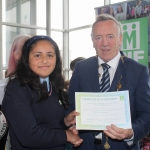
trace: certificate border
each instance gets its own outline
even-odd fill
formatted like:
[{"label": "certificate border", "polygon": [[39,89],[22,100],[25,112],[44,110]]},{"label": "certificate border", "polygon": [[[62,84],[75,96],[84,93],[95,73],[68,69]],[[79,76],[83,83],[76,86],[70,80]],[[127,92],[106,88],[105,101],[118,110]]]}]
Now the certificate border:
[{"label": "certificate border", "polygon": [[[83,97],[107,97],[116,96],[120,96],[120,100],[124,100],[125,112],[126,116],[125,120],[126,118],[126,123],[124,124],[114,124],[118,127],[126,129],[131,128],[132,128],[131,125],[130,109],[129,96],[129,91],[127,90],[125,91],[109,92],[100,93],[94,92],[96,93],[90,92],[75,92],[75,103],[76,111],[81,113],[81,100],[79,100]],[[79,130],[103,130],[107,128],[105,127],[109,124],[105,125],[92,125],[82,124],[81,121],[81,115],[76,117],[76,128]]]}]

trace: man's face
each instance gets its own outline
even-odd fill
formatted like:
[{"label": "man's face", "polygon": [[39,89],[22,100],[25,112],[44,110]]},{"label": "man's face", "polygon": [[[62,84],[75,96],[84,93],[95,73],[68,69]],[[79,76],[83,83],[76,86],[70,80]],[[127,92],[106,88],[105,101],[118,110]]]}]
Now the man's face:
[{"label": "man's face", "polygon": [[119,33],[119,29],[116,23],[112,20],[106,20],[108,21],[103,21],[96,23],[94,27],[93,28],[92,37],[93,43],[93,47],[95,48],[98,55],[104,62],[107,62],[111,60],[117,55],[119,51],[119,47],[121,46],[122,41],[122,37]]}]

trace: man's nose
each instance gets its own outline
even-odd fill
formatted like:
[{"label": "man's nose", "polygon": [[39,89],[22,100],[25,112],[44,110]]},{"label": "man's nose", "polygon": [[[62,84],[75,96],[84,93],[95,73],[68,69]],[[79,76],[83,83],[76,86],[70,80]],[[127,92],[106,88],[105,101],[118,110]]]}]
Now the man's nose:
[{"label": "man's nose", "polygon": [[103,46],[107,46],[108,44],[108,39],[107,38],[103,38],[102,43]]}]

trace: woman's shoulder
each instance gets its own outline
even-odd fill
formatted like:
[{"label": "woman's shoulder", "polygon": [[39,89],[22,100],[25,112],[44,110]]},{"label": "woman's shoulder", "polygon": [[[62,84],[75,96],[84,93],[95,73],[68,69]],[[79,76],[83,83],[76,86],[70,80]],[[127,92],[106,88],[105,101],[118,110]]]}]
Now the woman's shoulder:
[{"label": "woman's shoulder", "polygon": [[22,93],[23,92],[24,94],[24,91],[29,91],[30,89],[28,85],[26,84],[23,85],[19,80],[18,78],[13,78],[15,79],[11,79],[8,83],[6,87],[6,93],[12,93],[13,92],[18,93]]},{"label": "woman's shoulder", "polygon": [[22,85],[21,84],[18,79],[19,78],[14,78],[8,81],[8,87],[16,86],[15,87]]}]

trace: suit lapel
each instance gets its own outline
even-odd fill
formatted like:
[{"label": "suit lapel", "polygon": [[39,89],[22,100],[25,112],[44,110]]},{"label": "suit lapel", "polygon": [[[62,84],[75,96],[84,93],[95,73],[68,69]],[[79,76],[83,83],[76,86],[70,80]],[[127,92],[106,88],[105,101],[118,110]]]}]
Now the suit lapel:
[{"label": "suit lapel", "polygon": [[112,82],[111,86],[109,90],[109,92],[113,91],[117,91],[117,86],[121,77],[122,75],[123,77],[123,73],[125,68],[125,59],[124,58],[120,58],[118,66],[116,72],[114,76],[114,78]]},{"label": "suit lapel", "polygon": [[89,62],[93,62],[89,64],[89,76],[90,80],[88,80],[92,82],[90,83],[92,87],[91,90],[92,88],[92,92],[99,92],[99,84],[98,69],[98,61],[97,57],[93,57],[92,59],[93,60]]},{"label": "suit lapel", "polygon": [[[89,65],[88,63],[89,67],[89,81],[92,81],[90,82],[91,88],[92,89],[91,92],[100,92],[99,85],[98,69],[98,61],[97,57],[92,57],[92,62],[91,60]],[[121,75],[123,75],[124,70],[126,65],[125,64],[127,60],[127,57],[125,57],[121,54],[122,56],[119,61],[119,62],[116,72],[114,76],[114,78],[112,82],[111,86],[108,92],[115,91],[117,90],[117,85],[119,82]]]}]

